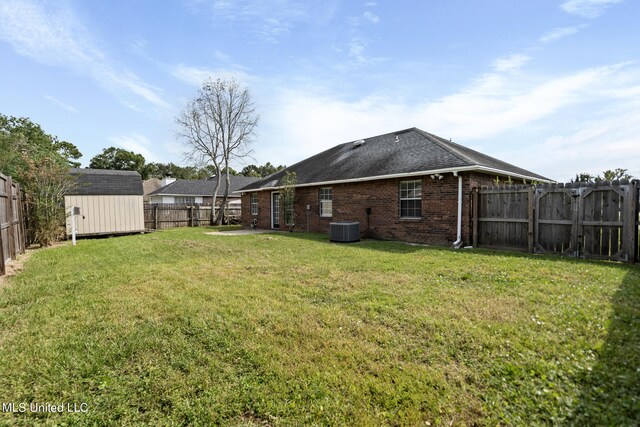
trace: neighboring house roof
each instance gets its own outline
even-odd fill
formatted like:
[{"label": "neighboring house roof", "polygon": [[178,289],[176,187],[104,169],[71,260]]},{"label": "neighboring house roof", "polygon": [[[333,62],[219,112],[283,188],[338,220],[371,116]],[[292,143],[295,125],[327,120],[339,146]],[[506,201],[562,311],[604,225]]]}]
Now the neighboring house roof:
[{"label": "neighboring house roof", "polygon": [[[185,180],[179,179],[150,193],[150,196],[162,195],[185,196],[212,196],[216,183],[216,178],[212,178],[205,180]],[[229,196],[234,197],[239,197],[239,194],[231,194],[235,191],[258,180],[260,178],[240,176],[230,176],[230,189]],[[223,179],[218,194],[220,195],[224,194],[227,180]]]},{"label": "neighboring house roof", "polygon": [[144,180],[143,183],[143,187],[144,195],[147,195],[152,192],[162,187],[162,182],[160,179],[156,178],[149,178],[151,179]]},{"label": "neighboring house roof", "polygon": [[296,172],[297,186],[306,186],[389,178],[416,175],[472,170],[494,174],[547,182],[551,180],[542,176],[486,155],[416,128],[412,128],[347,143],[336,146],[239,189],[243,191],[277,188],[287,171]]},{"label": "neighboring house roof", "polygon": [[88,169],[72,168],[69,173],[76,178],[76,188],[66,193],[68,195],[143,195],[143,189],[141,176],[138,172],[134,171],[106,170],[102,169]]}]

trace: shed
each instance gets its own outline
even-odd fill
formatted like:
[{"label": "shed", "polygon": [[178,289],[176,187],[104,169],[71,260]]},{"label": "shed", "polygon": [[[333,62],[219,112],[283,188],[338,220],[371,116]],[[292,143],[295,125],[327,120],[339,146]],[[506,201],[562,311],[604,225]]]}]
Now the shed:
[{"label": "shed", "polygon": [[128,171],[93,169],[83,169],[73,168],[70,172],[76,181],[76,187],[71,191],[65,194],[65,209],[67,213],[66,229],[67,235],[71,235],[71,224],[70,213],[72,207],[80,207],[80,213],[76,218],[77,236],[112,235],[144,232],[143,191],[142,180],[140,174],[134,171]]}]

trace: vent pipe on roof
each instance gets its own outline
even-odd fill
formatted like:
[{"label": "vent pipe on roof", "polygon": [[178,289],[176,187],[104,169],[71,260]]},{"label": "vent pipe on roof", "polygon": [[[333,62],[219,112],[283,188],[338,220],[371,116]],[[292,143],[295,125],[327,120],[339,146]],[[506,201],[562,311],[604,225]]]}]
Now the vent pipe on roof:
[{"label": "vent pipe on roof", "polygon": [[358,147],[362,145],[366,142],[364,139],[359,139],[361,140],[354,141],[353,144],[354,147]]}]

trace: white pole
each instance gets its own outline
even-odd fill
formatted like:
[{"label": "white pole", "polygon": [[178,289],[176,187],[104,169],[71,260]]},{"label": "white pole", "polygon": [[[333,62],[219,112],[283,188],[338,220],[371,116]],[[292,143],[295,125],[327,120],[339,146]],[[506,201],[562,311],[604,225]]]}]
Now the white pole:
[{"label": "white pole", "polygon": [[76,223],[75,212],[75,208],[73,205],[71,208],[71,218],[72,238],[72,243],[75,247],[76,243]]},{"label": "white pole", "polygon": [[453,172],[453,177],[458,176],[458,198],[457,209],[458,207],[457,214],[457,231],[456,240],[453,244],[454,249],[459,249],[462,245],[462,192],[463,188],[462,181],[462,175],[458,172]]}]

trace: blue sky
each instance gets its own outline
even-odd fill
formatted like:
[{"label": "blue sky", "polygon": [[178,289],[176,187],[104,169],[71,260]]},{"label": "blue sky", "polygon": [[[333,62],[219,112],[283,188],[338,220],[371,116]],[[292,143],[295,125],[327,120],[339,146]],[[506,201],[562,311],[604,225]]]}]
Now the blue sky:
[{"label": "blue sky", "polygon": [[0,113],[27,117],[42,125],[45,130],[77,145],[83,153],[83,165],[105,147],[118,146],[143,154],[148,161],[184,163],[184,148],[176,139],[175,118],[206,77],[234,77],[251,90],[260,118],[250,163],[290,164],[337,144],[415,126],[557,180],[569,180],[578,172],[597,172],[622,166],[640,178],[640,18],[640,2],[631,0],[481,1],[299,1],[291,0],[77,1],[0,0]]}]

